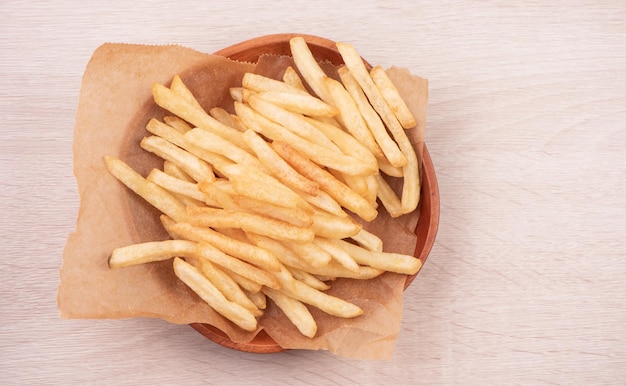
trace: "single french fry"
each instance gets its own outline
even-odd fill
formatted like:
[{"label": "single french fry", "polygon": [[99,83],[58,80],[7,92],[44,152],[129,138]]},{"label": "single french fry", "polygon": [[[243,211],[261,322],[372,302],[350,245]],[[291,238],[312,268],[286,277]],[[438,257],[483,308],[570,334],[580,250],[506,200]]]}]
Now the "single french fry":
[{"label": "single french fry", "polygon": [[313,229],[299,227],[277,220],[236,210],[208,208],[188,207],[188,216],[189,222],[195,225],[223,228],[237,228],[282,240],[288,240],[302,242],[309,242],[313,240],[314,236]]},{"label": "single french fry", "polygon": [[231,97],[234,101],[243,102],[243,93],[244,87],[232,87],[229,89],[229,93]]},{"label": "single french fry", "polygon": [[301,281],[311,287],[318,290],[323,291],[327,290],[331,287],[327,283],[321,280],[317,277],[304,270],[292,267],[288,267],[289,271],[291,272],[293,277],[297,280]]},{"label": "single french fry", "polygon": [[266,91],[264,92],[258,92],[258,97],[291,112],[302,114],[310,116],[331,117],[338,114],[338,109],[335,108],[327,104],[314,96],[301,93],[278,91]]},{"label": "single french fry", "polygon": [[379,158],[377,160],[378,162],[378,166],[380,171],[387,175],[392,177],[396,177],[400,178],[403,177],[403,172],[402,167],[396,167],[390,164],[390,162],[385,158]]},{"label": "single french fry", "polygon": [[249,292],[248,290],[246,294],[248,297],[258,309],[262,310],[266,309],[267,303],[267,298],[265,294],[260,290],[257,292]]},{"label": "single french fry", "polygon": [[257,327],[257,321],[252,312],[238,304],[227,300],[221,292],[204,276],[195,268],[180,258],[175,258],[173,266],[176,276],[190,288],[213,309],[246,331],[254,331]]},{"label": "single french fry", "polygon": [[195,183],[195,180],[190,176],[183,170],[173,162],[164,159],[163,168],[163,172],[171,176],[179,179],[185,181]]},{"label": "single french fry", "polygon": [[179,75],[174,75],[171,82],[170,87],[171,90],[182,98],[188,103],[192,105],[196,108],[202,111],[205,111],[203,107],[200,104],[191,91],[182,80]]},{"label": "single french fry", "polygon": [[196,246],[195,242],[183,240],[167,240],[163,241],[159,241],[134,244],[114,249],[109,259],[109,268],[120,268],[134,265],[167,260],[179,256],[190,256],[194,254]]},{"label": "single french fry", "polygon": [[248,89],[258,92],[271,91],[278,91],[304,94],[309,95],[309,93],[305,90],[300,89],[284,82],[257,74],[251,73],[245,73],[242,79],[242,87]]},{"label": "single french fry", "polygon": [[263,287],[263,285],[255,281],[249,279],[225,267],[221,267],[221,269],[235,280],[240,287],[249,293],[253,294],[255,293],[259,293]]},{"label": "single french fry", "polygon": [[195,181],[213,180],[215,177],[212,167],[207,163],[196,156],[176,146],[170,142],[158,136],[150,136],[144,138],[140,144],[142,148],[163,158],[174,163],[190,175]]},{"label": "single french fry", "polygon": [[296,242],[290,241],[284,241],[285,246],[286,246],[292,250],[309,265],[313,267],[323,266],[329,262],[332,258],[331,254],[327,252],[319,246],[311,242],[307,243]]},{"label": "single french fry", "polygon": [[370,232],[364,228],[361,228],[358,233],[350,237],[351,239],[355,241],[361,246],[369,250],[373,251],[382,252],[383,250],[383,241],[376,235]]},{"label": "single french fry", "polygon": [[268,288],[264,288],[263,291],[283,312],[299,331],[301,333],[306,337],[313,338],[317,331],[317,325],[313,317],[307,308],[303,303],[280,292]]},{"label": "single french fry", "polygon": [[354,236],[361,230],[362,225],[355,221],[349,216],[338,216],[320,211],[315,211],[312,215],[312,225],[310,226],[316,235],[323,237],[338,238],[345,238]]},{"label": "single french fry", "polygon": [[279,241],[266,236],[256,234],[251,232],[246,232],[247,236],[253,244],[268,251],[278,258],[284,266],[297,268],[305,271],[310,265],[303,260],[298,254]]},{"label": "single french fry", "polygon": [[344,247],[357,263],[386,271],[402,274],[412,275],[418,272],[421,267],[421,261],[413,256],[396,253],[378,252],[371,251],[343,240],[337,240],[336,242]]},{"label": "single french fry", "polygon": [[237,205],[235,204],[230,194],[226,192],[221,188],[215,182],[202,182],[197,185],[199,190],[205,194],[206,200],[205,202],[208,206],[217,208],[237,210],[242,209]]},{"label": "single french fry", "polygon": [[357,273],[348,269],[335,260],[331,260],[326,266],[314,267],[307,269],[308,272],[317,276],[322,276],[325,278],[348,278],[360,280],[366,280],[374,278],[385,272],[384,270],[374,268],[367,266],[360,265]]},{"label": "single french fry", "polygon": [[400,199],[393,190],[385,179],[381,175],[377,175],[376,177],[378,181],[378,193],[377,195],[383,205],[391,217],[395,218],[400,216],[404,213],[402,208],[402,204]]},{"label": "single french fry", "polygon": [[361,308],[347,301],[315,289],[299,281],[295,280],[291,285],[286,284],[281,287],[282,292],[289,296],[311,305],[330,315],[346,318],[352,318],[360,315],[364,312]]},{"label": "single french fry", "polygon": [[108,171],[131,190],[140,196],[157,209],[163,213],[177,221],[185,221],[187,217],[185,206],[168,191],[153,183],[146,180],[129,166],[119,159],[109,156],[105,156],[105,161]]},{"label": "single french fry", "polygon": [[169,175],[162,171],[155,168],[150,172],[146,178],[146,180],[154,183],[173,193],[185,196],[204,203],[206,199],[205,195],[199,190],[196,183],[185,181]]},{"label": "single french fry", "polygon": [[366,221],[370,221],[377,217],[377,213],[376,209],[362,197],[353,191],[344,184],[339,181],[331,174],[301,155],[290,146],[283,142],[273,141],[272,146],[287,162],[304,176],[318,183],[322,189],[334,198],[340,204],[358,215]]},{"label": "single french fry", "polygon": [[358,264],[351,256],[342,246],[341,244],[336,243],[337,239],[319,237],[315,237],[314,243],[330,254],[332,258],[348,269],[354,272],[358,272],[359,268]]},{"label": "single french fry", "polygon": [[332,105],[333,101],[323,81],[323,80],[326,75],[313,56],[306,42],[303,37],[298,36],[290,39],[290,50],[296,66],[302,77],[318,97],[325,102]]},{"label": "single french fry", "polygon": [[296,70],[292,66],[288,66],[285,70],[282,78],[283,82],[300,90],[304,91],[308,93],[308,91],[305,86]]},{"label": "single french fry", "polygon": [[319,185],[303,176],[296,171],[275,152],[267,142],[254,131],[249,129],[243,135],[244,139],[248,145],[254,152],[265,168],[275,177],[284,184],[290,188],[305,192],[312,195],[316,195],[319,190]]},{"label": "single french fry", "polygon": [[167,115],[163,117],[163,122],[180,132],[182,134],[192,129],[192,127],[185,121],[179,117],[172,115]]},{"label": "single french fry", "polygon": [[338,119],[352,136],[364,145],[374,156],[379,157],[384,156],[382,151],[360,112],[356,103],[348,92],[340,82],[329,77],[325,77],[323,80],[339,112]]},{"label": "single french fry", "polygon": [[266,271],[223,252],[210,244],[202,242],[197,244],[196,249],[196,253],[198,257],[204,258],[220,266],[228,269],[248,279],[271,288],[279,289],[280,285],[275,277]]},{"label": "single french fry", "polygon": [[381,94],[404,129],[408,129],[416,126],[417,122],[414,116],[399,93],[396,87],[381,66],[377,65],[372,68],[370,75],[372,79],[378,88]]},{"label": "single french fry", "polygon": [[187,239],[198,243],[202,242],[207,243],[225,253],[254,265],[270,271],[279,272],[282,265],[276,257],[266,250],[251,244],[234,239],[212,229],[207,227],[200,227],[194,226],[188,223],[177,223],[168,227],[171,231]]},{"label": "single french fry", "polygon": [[318,194],[312,195],[302,191],[296,191],[303,199],[314,207],[339,217],[347,217],[348,215],[337,201],[327,193],[319,189]]},{"label": "single french fry", "polygon": [[348,93],[352,96],[369,128],[389,163],[396,167],[402,167],[407,163],[407,159],[401,151],[397,144],[389,134],[382,120],[370,103],[362,89],[350,70],[346,67],[339,68],[338,73]]},{"label": "single french fry", "polygon": [[286,207],[277,205],[250,197],[242,195],[236,195],[232,197],[235,204],[244,210],[257,214],[279,220],[300,227],[309,227],[313,225],[313,219],[306,211],[298,207]]},{"label": "single french fry", "polygon": [[243,127],[239,121],[234,119],[232,114],[231,114],[226,110],[220,107],[214,107],[209,110],[209,114],[218,121],[227,126],[232,127],[236,129],[241,132],[245,131],[245,127]]},{"label": "single french fry", "polygon": [[215,285],[216,288],[224,295],[226,299],[242,306],[248,310],[256,317],[262,316],[262,311],[252,301],[232,277],[226,273],[215,264],[205,259],[199,260],[200,272]]}]

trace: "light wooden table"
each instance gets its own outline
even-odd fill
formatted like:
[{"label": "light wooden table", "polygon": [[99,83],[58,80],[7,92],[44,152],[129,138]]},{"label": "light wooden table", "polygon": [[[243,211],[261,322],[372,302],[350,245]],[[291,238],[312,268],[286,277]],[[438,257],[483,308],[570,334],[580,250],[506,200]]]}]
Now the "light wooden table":
[{"label": "light wooden table", "polygon": [[[292,0],[276,2],[137,2],[133,1],[81,2],[4,2],[0,8],[0,110],[2,139],[0,143],[1,218],[0,383],[5,384],[598,384],[619,384],[626,381],[626,5],[621,1],[528,2],[525,6],[510,2],[314,1]],[[436,165],[441,193],[441,223],[437,240],[426,266],[406,293],[404,320],[393,360],[385,362],[347,360],[322,352],[292,352],[270,355],[255,355],[229,350],[203,339],[191,328],[149,319],[112,321],[68,321],[59,319],[55,300],[62,251],[68,234],[74,229],[79,202],[72,170],[72,134],[82,73],[93,51],[104,42],[179,44],[208,53],[257,35],[297,31],[352,42],[371,63],[403,66],[431,81],[426,142]]]}]

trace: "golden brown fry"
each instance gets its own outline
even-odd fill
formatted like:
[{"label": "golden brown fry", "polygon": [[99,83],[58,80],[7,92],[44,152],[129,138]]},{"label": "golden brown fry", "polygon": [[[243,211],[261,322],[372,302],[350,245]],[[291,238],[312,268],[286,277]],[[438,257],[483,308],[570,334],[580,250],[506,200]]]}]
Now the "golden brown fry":
[{"label": "golden brown fry", "polygon": [[242,209],[253,213],[272,218],[300,227],[311,227],[313,224],[313,220],[311,216],[308,212],[298,207],[286,207],[277,205],[250,197],[242,195],[236,195],[232,197],[235,204]]},{"label": "golden brown fry", "polygon": [[310,338],[314,337],[317,331],[317,325],[313,317],[307,308],[303,303],[280,292],[268,288],[264,288],[263,291],[279,307],[298,330],[302,334]]},{"label": "golden brown fry", "polygon": [[355,272],[359,272],[359,267],[356,262],[344,248],[340,244],[336,243],[337,239],[329,238],[317,237],[313,242],[330,254],[334,260],[351,271]]},{"label": "golden brown fry", "polygon": [[164,159],[163,168],[163,172],[171,176],[179,179],[185,181],[195,183],[195,180],[173,162]]},{"label": "golden brown fry", "polygon": [[319,185],[303,176],[296,171],[275,152],[268,143],[253,130],[247,130],[243,136],[249,147],[253,150],[264,167],[275,177],[284,184],[289,187],[296,190],[305,192],[312,195],[316,195],[319,189]]},{"label": "golden brown fry", "polygon": [[154,183],[173,193],[185,196],[204,203],[206,199],[205,195],[199,190],[196,183],[185,181],[169,175],[162,171],[155,168],[149,174],[146,178],[146,180]]},{"label": "golden brown fry", "polygon": [[184,83],[179,75],[175,75],[172,79],[170,87],[171,91],[177,94],[182,98],[188,103],[201,111],[205,111],[199,103],[193,94],[189,89]]},{"label": "golden brown fry", "polygon": [[266,271],[223,252],[214,247],[210,244],[202,242],[197,244],[196,249],[196,253],[198,257],[204,258],[220,266],[228,269],[248,279],[271,288],[279,289],[280,285],[275,277]]},{"label": "golden brown fry", "polygon": [[212,182],[204,182],[198,183],[198,189],[205,194],[206,198],[206,203],[208,206],[225,209],[239,210],[241,208],[233,201],[231,194],[223,189],[217,181],[217,180]]},{"label": "golden brown fry", "polygon": [[285,71],[282,78],[283,82],[308,93],[308,91],[305,86],[296,70],[292,66],[288,66]]},{"label": "golden brown fry", "polygon": [[209,114],[218,121],[227,126],[232,127],[236,129],[241,132],[244,132],[246,128],[237,120],[234,119],[234,116],[224,109],[219,107],[214,107],[209,110]]},{"label": "golden brown fry", "polygon": [[287,144],[282,142],[274,141],[272,146],[287,162],[304,176],[318,183],[323,191],[327,192],[330,195],[339,203],[365,220],[370,221],[377,217],[377,211],[364,198],[357,194],[330,174],[311,161],[305,158]]},{"label": "golden brown fry", "polygon": [[296,66],[302,77],[318,97],[325,102],[332,105],[333,101],[323,81],[326,75],[313,56],[304,38],[298,36],[290,39],[290,48],[292,56]]},{"label": "golden brown fry", "polygon": [[417,122],[414,116],[399,93],[396,87],[388,76],[384,69],[380,65],[374,66],[370,72],[370,76],[378,88],[381,94],[404,129],[408,129],[416,126]]},{"label": "golden brown fry", "polygon": [[112,253],[109,259],[109,264],[110,268],[120,268],[134,265],[166,260],[176,257],[193,256],[196,246],[195,242],[183,240],[166,240],[164,241],[148,242],[130,245],[124,247],[116,248]]},{"label": "golden brown fry", "polygon": [[190,288],[213,309],[243,329],[249,331],[254,331],[257,327],[257,320],[251,312],[239,304],[227,300],[221,292],[205,277],[193,266],[179,258],[175,258],[173,266],[176,276]]},{"label": "golden brown fry", "polygon": [[403,212],[401,201],[385,179],[380,175],[377,176],[378,184],[378,197],[387,211],[391,217],[395,218],[401,216]]},{"label": "golden brown fry", "polygon": [[313,242],[307,243],[296,242],[290,241],[283,241],[284,245],[295,252],[295,253],[309,265],[313,267],[317,267],[326,265],[332,258],[330,254]]},{"label": "golden brown fry", "polygon": [[194,226],[188,223],[177,223],[169,226],[169,230],[182,237],[188,240],[207,243],[223,252],[269,271],[279,272],[282,266],[276,257],[266,250],[251,244],[234,239],[212,229],[207,227],[200,227]]},{"label": "golden brown fry", "polygon": [[336,242],[344,247],[357,263],[386,271],[410,275],[417,273],[421,267],[421,261],[413,256],[396,253],[378,252],[371,251],[343,240],[337,240]]},{"label": "golden brown fry", "polygon": [[260,284],[224,267],[220,268],[235,280],[240,287],[249,293],[259,293],[264,286]]},{"label": "golden brown fry", "polygon": [[267,298],[264,293],[260,290],[256,292],[252,292],[246,291],[247,293],[246,294],[248,297],[258,309],[262,310],[266,309],[267,303]]},{"label": "golden brown fry", "polygon": [[349,238],[355,241],[361,246],[369,250],[373,251],[382,252],[383,250],[383,241],[379,237],[374,234],[363,228],[357,233]]},{"label": "golden brown fry", "polygon": [[251,73],[245,73],[242,79],[242,86],[247,89],[252,90],[256,92],[273,91],[279,91],[295,93],[308,94],[308,92],[283,82],[262,75]]},{"label": "golden brown fry", "polygon": [[320,211],[315,211],[312,215],[313,222],[311,228],[315,233],[317,235],[322,237],[339,238],[347,238],[356,235],[361,229],[363,227],[349,216],[338,216]]},{"label": "golden brown fry", "polygon": [[277,220],[248,213],[242,211],[210,208],[187,207],[189,222],[195,225],[223,228],[236,228],[282,240],[289,240],[301,242],[309,242],[313,240],[314,236],[313,229],[299,227]]},{"label": "golden brown fry", "polygon": [[317,98],[307,94],[290,92],[276,91],[267,91],[258,93],[258,97],[291,112],[302,114],[310,116],[329,117],[337,115],[338,110]]},{"label": "golden brown fry", "polygon": [[323,291],[327,290],[331,287],[327,283],[321,280],[317,277],[304,270],[292,267],[288,267],[289,271],[291,272],[293,277],[297,280],[301,281],[311,287],[318,290]]},{"label": "golden brown fry", "polygon": [[196,156],[176,146],[170,142],[158,136],[150,136],[144,138],[140,144],[142,148],[163,158],[174,163],[182,169],[197,181],[213,180],[215,177],[212,167],[207,163]]},{"label": "golden brown fry", "polygon": [[111,156],[106,156],[105,160],[107,168],[111,174],[119,180],[130,189],[144,199],[158,210],[177,221],[185,221],[187,217],[185,206],[169,192],[154,183],[147,181],[124,162]]},{"label": "golden brown fry", "polygon": [[[262,168],[261,163],[253,156],[244,149],[225,139],[206,130],[195,128],[185,134],[185,139],[196,146],[206,150],[223,156],[231,160],[236,163],[239,163],[253,167]],[[220,171],[222,171],[222,165],[219,165]]]},{"label": "golden brown fry", "polygon": [[403,171],[401,167],[396,167],[390,164],[388,160],[385,158],[379,158],[377,159],[378,163],[378,166],[380,171],[387,175],[392,177],[396,177],[400,178],[403,177]]},{"label": "golden brown fry", "polygon": [[204,259],[199,260],[200,271],[228,300],[238,304],[249,310],[256,318],[262,315],[261,311],[242,289],[233,278],[217,266],[208,260]]},{"label": "golden brown fry", "polygon": [[311,305],[330,315],[346,318],[351,318],[361,315],[363,312],[361,308],[347,301],[320,291],[313,288],[297,280],[290,285],[286,284],[281,287],[282,292],[289,296]]},{"label": "golden brown fry", "polygon": [[182,134],[183,134],[188,131],[192,128],[187,122],[180,118],[176,116],[171,115],[167,115],[163,117],[164,124],[165,123],[175,129],[181,133]]},{"label": "golden brown fry", "polygon": [[339,217],[347,217],[348,215],[337,201],[327,193],[321,190],[319,190],[317,194],[313,195],[300,191],[296,191],[303,199],[314,207]]}]

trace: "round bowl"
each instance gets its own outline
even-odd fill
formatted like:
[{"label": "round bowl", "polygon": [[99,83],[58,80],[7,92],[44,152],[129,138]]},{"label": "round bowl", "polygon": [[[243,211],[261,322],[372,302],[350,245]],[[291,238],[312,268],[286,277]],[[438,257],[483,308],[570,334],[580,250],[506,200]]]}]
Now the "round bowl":
[{"label": "round bowl", "polygon": [[[255,63],[263,54],[290,55],[289,40],[295,36],[302,36],[306,41],[314,57],[319,61],[326,60],[337,66],[344,63],[335,46],[335,42],[321,37],[302,34],[275,34],[255,38],[241,42],[215,52],[216,55],[220,55],[234,60]],[[414,231],[417,237],[414,255],[424,264],[433,246],[438,227],[440,206],[438,186],[434,167],[425,144],[423,150],[421,198],[420,203],[420,214],[419,221]],[[240,351],[255,353],[275,353],[287,350],[277,344],[265,331],[261,331],[252,341],[245,343],[236,343],[229,339],[227,335],[220,330],[208,324],[195,323],[191,325],[194,329],[207,338],[223,346]],[[406,289],[418,274],[407,276],[404,287]]]}]

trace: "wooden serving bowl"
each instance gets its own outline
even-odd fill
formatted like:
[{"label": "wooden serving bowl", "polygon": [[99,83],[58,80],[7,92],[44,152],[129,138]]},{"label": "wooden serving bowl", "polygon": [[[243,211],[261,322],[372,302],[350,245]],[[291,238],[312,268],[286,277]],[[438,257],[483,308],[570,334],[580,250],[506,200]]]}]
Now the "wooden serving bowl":
[{"label": "wooden serving bowl", "polygon": [[[335,46],[335,42],[321,37],[299,34],[274,34],[251,39],[220,50],[214,53],[234,60],[255,63],[263,54],[290,55],[289,40],[295,36],[302,36],[306,41],[313,55],[318,61],[327,60],[336,66],[344,63]],[[414,256],[425,263],[433,245],[438,228],[440,207],[438,186],[434,167],[428,151],[425,144],[423,150],[422,179],[419,221],[414,232],[417,238]],[[277,344],[265,331],[261,331],[253,340],[247,343],[236,343],[229,339],[227,335],[220,330],[208,324],[195,323],[191,325],[194,329],[207,338],[223,346],[241,351],[255,353],[275,353],[287,350]],[[408,287],[418,274],[407,276],[404,288]]]}]

